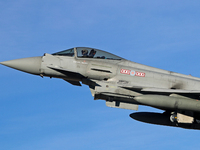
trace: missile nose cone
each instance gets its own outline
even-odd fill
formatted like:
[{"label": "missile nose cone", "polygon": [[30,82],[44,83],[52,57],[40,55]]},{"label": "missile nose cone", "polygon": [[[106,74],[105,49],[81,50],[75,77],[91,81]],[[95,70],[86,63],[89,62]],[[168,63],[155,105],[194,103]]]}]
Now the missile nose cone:
[{"label": "missile nose cone", "polygon": [[145,96],[146,95],[140,95],[142,96],[138,96],[134,97],[134,100],[140,103],[143,103]]},{"label": "missile nose cone", "polygon": [[25,72],[37,75],[41,74],[40,73],[41,64],[42,60],[42,57],[31,57],[29,58],[17,59],[8,61],[0,62],[0,64],[1,64],[8,67],[19,70]]},{"label": "missile nose cone", "polygon": [[137,113],[133,113],[129,115],[130,117],[136,120],[140,120],[141,116],[142,118],[143,116],[141,113],[141,112]]}]

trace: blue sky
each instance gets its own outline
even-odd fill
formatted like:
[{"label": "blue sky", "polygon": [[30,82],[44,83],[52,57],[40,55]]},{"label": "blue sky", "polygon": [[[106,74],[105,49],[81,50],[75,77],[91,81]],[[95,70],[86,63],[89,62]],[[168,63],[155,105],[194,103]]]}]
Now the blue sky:
[{"label": "blue sky", "polygon": [[[200,77],[199,65],[200,45],[200,2],[196,0],[191,1],[187,0],[168,1],[158,0],[129,1],[111,0],[103,0],[99,1],[89,0],[50,0],[46,1],[42,0],[8,0],[6,1],[0,0],[0,61],[4,61],[13,59],[36,56],[40,56],[46,53],[51,53],[77,46],[87,46],[105,50],[132,61],[168,70]],[[199,135],[199,131],[153,125],[138,122],[128,117],[133,111],[106,107],[104,101],[94,101],[87,86],[79,87],[75,87],[60,79],[55,79],[43,78],[21,72],[0,65],[0,78],[1,89],[0,100],[0,149],[19,150],[52,150],[57,149],[61,150],[72,149],[76,150],[91,149],[109,149],[113,150],[130,149],[194,149],[200,146],[198,141]],[[139,107],[139,111],[148,111],[161,112],[151,107]]]}]

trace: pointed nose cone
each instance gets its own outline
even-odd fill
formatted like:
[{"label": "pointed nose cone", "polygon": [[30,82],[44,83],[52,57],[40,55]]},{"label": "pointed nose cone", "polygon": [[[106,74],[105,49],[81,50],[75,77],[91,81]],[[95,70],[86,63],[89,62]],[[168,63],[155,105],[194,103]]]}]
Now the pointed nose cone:
[{"label": "pointed nose cone", "polygon": [[43,57],[32,57],[28,58],[18,59],[2,62],[0,62],[0,64],[13,68],[18,70],[32,74],[39,75],[40,73],[42,58]]}]

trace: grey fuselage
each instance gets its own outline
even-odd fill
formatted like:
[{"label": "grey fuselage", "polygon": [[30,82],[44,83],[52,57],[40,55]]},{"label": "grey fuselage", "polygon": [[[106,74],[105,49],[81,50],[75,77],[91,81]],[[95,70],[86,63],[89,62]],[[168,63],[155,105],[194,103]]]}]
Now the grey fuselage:
[{"label": "grey fuselage", "polygon": [[[80,82],[89,86],[90,89],[95,100],[100,99],[105,100],[107,106],[112,107],[136,110],[138,109],[138,105],[145,105],[165,110],[164,118],[172,118],[177,115],[180,118],[175,117],[175,120],[167,120],[167,124],[161,121],[160,125],[169,125],[169,121],[171,126],[177,126],[177,122],[181,127],[195,129],[200,129],[197,125],[198,124],[196,120],[200,119],[200,104],[199,100],[200,90],[200,78],[193,77],[189,75],[185,75],[148,66],[136,63],[122,58],[104,51],[96,49],[84,47],[78,47],[52,54],[45,54],[41,57],[34,57],[1,62],[2,64],[15,69],[36,75],[44,76],[54,78],[60,78],[72,84],[72,85],[81,86]],[[150,123],[157,124],[153,121],[162,118],[162,114],[149,114],[144,113],[142,114],[131,114],[131,117],[137,120]],[[152,115],[154,120],[149,121],[149,115]],[[189,128],[187,124],[191,124]],[[145,119],[144,115],[148,116]],[[193,117],[192,122],[190,117]]]}]

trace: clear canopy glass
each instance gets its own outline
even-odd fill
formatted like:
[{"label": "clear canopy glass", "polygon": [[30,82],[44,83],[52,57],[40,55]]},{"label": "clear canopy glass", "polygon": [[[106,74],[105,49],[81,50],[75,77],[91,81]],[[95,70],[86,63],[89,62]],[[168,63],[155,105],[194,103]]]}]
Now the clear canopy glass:
[{"label": "clear canopy glass", "polygon": [[74,55],[74,48],[72,48],[67,50],[66,50],[52,54],[53,55],[67,56],[69,56],[73,57]]},{"label": "clear canopy glass", "polygon": [[[85,58],[100,59],[116,60],[119,60],[124,59],[120,57],[110,53],[100,50],[92,48],[84,47],[77,47],[76,50],[78,59],[79,58]],[[70,48],[72,49],[65,50],[60,52],[54,53],[51,55],[67,56],[74,57],[75,55],[74,48]]]},{"label": "clear canopy glass", "polygon": [[86,47],[78,47],[77,49],[76,47],[77,53],[77,57],[80,58],[87,58],[102,59],[108,59],[117,60],[121,60],[122,58],[110,53],[100,50]]}]

